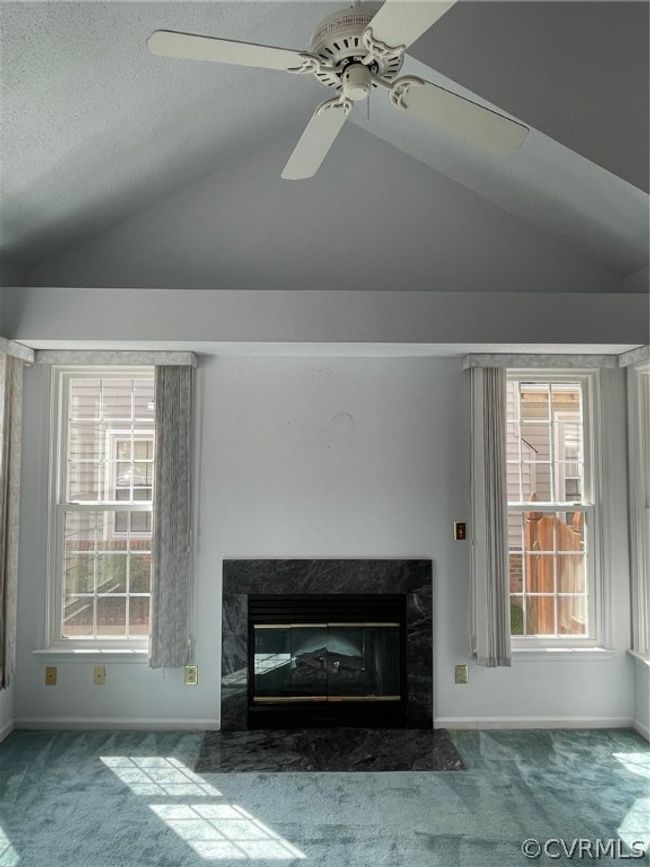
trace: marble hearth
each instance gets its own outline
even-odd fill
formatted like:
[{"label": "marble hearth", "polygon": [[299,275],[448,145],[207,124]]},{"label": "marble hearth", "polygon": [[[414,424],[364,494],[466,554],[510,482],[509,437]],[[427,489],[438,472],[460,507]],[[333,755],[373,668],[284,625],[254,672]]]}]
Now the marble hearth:
[{"label": "marble hearth", "polygon": [[406,612],[405,634],[406,682],[406,726],[411,729],[431,729],[433,717],[432,700],[433,625],[432,620],[432,562],[422,559],[379,560],[225,560],[223,566],[223,618],[222,641],[221,731],[244,731],[249,729],[248,709],[249,703],[248,645],[249,635],[248,597],[257,595],[334,594],[403,594]]}]

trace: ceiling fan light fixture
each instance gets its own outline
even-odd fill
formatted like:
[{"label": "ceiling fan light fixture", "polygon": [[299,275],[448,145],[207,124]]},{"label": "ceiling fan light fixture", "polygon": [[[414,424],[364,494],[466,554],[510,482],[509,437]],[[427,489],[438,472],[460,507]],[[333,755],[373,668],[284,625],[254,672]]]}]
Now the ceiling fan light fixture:
[{"label": "ceiling fan light fixture", "polygon": [[359,63],[349,65],[342,74],[342,89],[344,96],[354,102],[362,101],[367,98],[371,90],[373,82],[371,74],[367,66]]}]

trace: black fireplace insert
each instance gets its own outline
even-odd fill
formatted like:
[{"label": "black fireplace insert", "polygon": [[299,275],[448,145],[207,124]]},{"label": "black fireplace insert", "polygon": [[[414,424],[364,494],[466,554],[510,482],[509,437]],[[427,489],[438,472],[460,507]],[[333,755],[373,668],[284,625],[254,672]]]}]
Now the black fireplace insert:
[{"label": "black fireplace insert", "polygon": [[395,728],[407,725],[406,662],[406,598],[404,594],[328,594],[284,595],[249,595],[248,665],[249,669],[248,723],[250,728],[287,728],[311,726],[354,725]]}]

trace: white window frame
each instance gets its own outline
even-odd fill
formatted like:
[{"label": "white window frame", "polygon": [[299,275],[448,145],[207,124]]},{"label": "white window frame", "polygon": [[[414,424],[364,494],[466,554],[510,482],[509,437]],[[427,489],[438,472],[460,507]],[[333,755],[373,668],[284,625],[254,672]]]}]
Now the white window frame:
[{"label": "white window frame", "polygon": [[650,660],[650,362],[646,362],[628,367],[627,376],[628,387],[629,493],[632,590],[632,610],[633,652],[645,659]]},{"label": "white window frame", "polygon": [[[66,498],[67,434],[68,414],[67,410],[68,380],[78,377],[121,379],[146,378],[154,379],[154,366],[127,366],[73,365],[75,366],[52,366],[50,405],[50,455],[48,529],[47,601],[45,631],[45,640],[48,651],[145,652],[149,645],[149,637],[113,638],[109,636],[76,638],[65,637],[62,633],[63,591],[63,562],[64,516],[70,505]],[[87,501],[73,506],[80,511],[108,511],[127,508],[131,511],[152,511],[152,502],[129,502],[116,500],[95,502]]]},{"label": "white window frame", "polygon": [[[525,636],[511,635],[512,651],[531,649],[590,649],[602,646],[604,640],[603,605],[602,555],[603,533],[602,528],[603,514],[601,490],[601,475],[602,454],[600,440],[600,378],[598,370],[557,369],[507,369],[507,380],[522,382],[579,382],[582,390],[583,434],[583,489],[581,502],[564,504],[535,502],[534,512],[581,511],[585,513],[587,551],[586,555],[587,603],[586,607],[588,628],[587,635],[558,636],[538,635]],[[531,504],[522,502],[512,505],[508,503],[508,511],[531,512]]]}]

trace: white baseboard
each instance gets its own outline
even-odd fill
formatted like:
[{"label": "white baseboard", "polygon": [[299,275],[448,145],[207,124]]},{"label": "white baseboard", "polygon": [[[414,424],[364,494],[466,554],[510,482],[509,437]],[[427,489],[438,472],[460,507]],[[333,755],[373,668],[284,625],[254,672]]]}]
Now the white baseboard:
[{"label": "white baseboard", "polygon": [[221,727],[217,721],[205,719],[167,719],[145,718],[93,718],[71,717],[54,717],[45,718],[38,717],[34,718],[19,718],[14,721],[15,729],[60,730],[123,730],[196,731],[217,730]]},{"label": "white baseboard", "polygon": [[[0,731],[0,742],[15,729],[54,730],[130,730],[175,731],[215,731],[220,729],[220,723],[214,720],[201,719],[111,718],[93,718],[67,717],[45,718],[19,718],[6,724]],[[434,719],[434,727],[439,728],[470,730],[547,729],[613,728],[633,728],[643,737],[650,741],[650,731],[639,721],[621,717],[586,718],[576,717],[567,718],[535,717],[442,717]]]},{"label": "white baseboard", "polygon": [[633,726],[632,718],[606,717],[507,717],[441,717],[434,720],[434,726],[438,728],[471,730],[546,729],[616,728],[629,728]]},{"label": "white baseboard", "polygon": [[650,729],[637,720],[633,720],[632,726],[639,734],[647,740],[650,741]]}]

